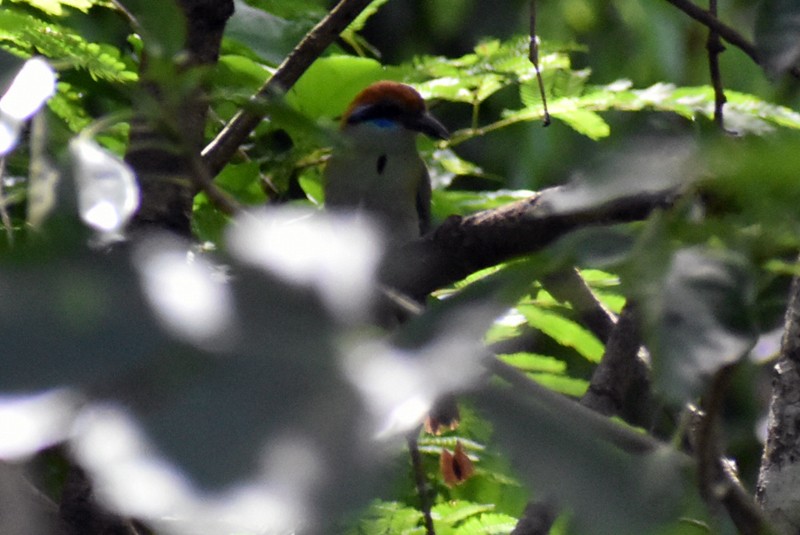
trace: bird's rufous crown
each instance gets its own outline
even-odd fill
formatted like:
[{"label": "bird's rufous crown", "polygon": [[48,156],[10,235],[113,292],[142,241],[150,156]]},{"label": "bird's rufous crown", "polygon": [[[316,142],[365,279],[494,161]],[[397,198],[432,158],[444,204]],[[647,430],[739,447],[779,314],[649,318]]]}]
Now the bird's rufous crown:
[{"label": "bird's rufous crown", "polygon": [[385,105],[399,111],[413,115],[423,114],[426,110],[424,99],[416,90],[409,86],[401,83],[390,81],[380,81],[370,85],[359,93],[349,106],[342,119],[342,125],[348,124],[354,112],[373,106]]}]

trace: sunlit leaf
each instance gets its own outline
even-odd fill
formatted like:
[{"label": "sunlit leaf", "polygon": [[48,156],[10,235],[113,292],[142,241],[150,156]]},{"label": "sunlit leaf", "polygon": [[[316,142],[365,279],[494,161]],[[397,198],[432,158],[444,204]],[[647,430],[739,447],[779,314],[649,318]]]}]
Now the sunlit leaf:
[{"label": "sunlit leaf", "polygon": [[508,533],[516,527],[517,519],[508,515],[493,513],[485,513],[477,517],[473,517],[468,519],[455,530],[455,535],[500,535]]},{"label": "sunlit leaf", "polygon": [[390,533],[402,535],[424,535],[424,529],[421,525],[422,513],[415,508],[396,502],[384,502],[378,501],[373,503],[359,521],[357,526],[348,532],[348,535]]},{"label": "sunlit leaf", "polygon": [[561,374],[545,373],[530,373],[529,377],[552,390],[575,398],[579,398],[585,394],[589,386],[589,382],[585,380],[566,376]]},{"label": "sunlit leaf", "polygon": [[26,3],[49,14],[59,16],[64,13],[63,7],[66,6],[86,12],[93,5],[97,3],[96,0],[12,0],[18,3]]},{"label": "sunlit leaf", "polygon": [[592,333],[577,323],[559,314],[531,305],[521,305],[516,308],[524,315],[530,325],[546,334],[562,345],[573,348],[587,359],[593,362],[599,361],[604,351],[604,346]]},{"label": "sunlit leaf", "polygon": [[499,358],[505,362],[525,371],[529,371],[555,373],[562,373],[566,370],[567,366],[565,362],[554,357],[532,353],[521,352],[517,353],[499,355]]},{"label": "sunlit leaf", "polygon": [[333,56],[319,59],[309,68],[287,94],[286,99],[289,104],[311,118],[334,118],[343,114],[347,105],[359,91],[373,82],[391,77],[376,60],[347,56]]},{"label": "sunlit leaf", "polygon": [[610,134],[610,126],[596,113],[588,110],[576,108],[572,110],[555,110],[551,111],[551,115],[556,118],[565,122],[579,133],[585,135],[590,138],[596,140],[606,137]]}]

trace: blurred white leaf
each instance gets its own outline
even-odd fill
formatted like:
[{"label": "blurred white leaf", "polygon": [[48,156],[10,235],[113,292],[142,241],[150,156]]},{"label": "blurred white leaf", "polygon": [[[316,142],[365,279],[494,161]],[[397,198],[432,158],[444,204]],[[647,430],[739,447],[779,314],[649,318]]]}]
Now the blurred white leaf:
[{"label": "blurred white leaf", "polygon": [[7,91],[0,100],[0,114],[20,122],[26,120],[39,110],[44,103],[55,93],[56,85],[55,73],[51,66],[42,58],[32,58],[25,63]]},{"label": "blurred white leaf", "polygon": [[74,171],[78,192],[78,206],[81,217],[88,225],[104,234],[118,235],[138,208],[140,199],[139,187],[133,172],[120,158],[99,146],[95,141],[78,136],[70,142],[70,150],[73,160]]},{"label": "blurred white leaf", "polygon": [[4,116],[0,114],[0,157],[11,151],[16,145],[19,133],[21,127],[21,123],[13,119]]},{"label": "blurred white leaf", "polygon": [[185,502],[190,491],[188,484],[176,470],[156,455],[152,446],[147,441],[132,418],[125,412],[114,406],[97,405],[86,409],[78,418],[73,429],[70,447],[76,459],[92,478],[94,490],[100,499],[115,511],[128,515],[135,515],[145,518],[166,515]]},{"label": "blurred white leaf", "polygon": [[483,372],[482,357],[487,353],[482,341],[483,325],[483,312],[479,305],[450,319],[441,335],[419,349],[405,349],[377,340],[361,343],[344,352],[346,356],[342,363],[344,373],[361,394],[374,419],[377,429],[374,437],[381,439],[391,438],[408,431],[421,423],[435,401],[443,395],[469,388],[477,381]]},{"label": "blurred white leaf", "polygon": [[231,251],[243,261],[256,266],[293,283],[316,288],[332,312],[348,320],[358,318],[367,310],[374,296],[376,271],[382,252],[382,244],[378,233],[364,219],[353,216],[287,208],[275,208],[241,216],[231,228],[228,240]]},{"label": "blurred white leaf", "polygon": [[56,85],[55,73],[48,63],[40,58],[32,58],[25,63],[4,95],[0,99],[0,156],[4,155],[16,146],[18,136],[22,123],[36,113],[49,98],[55,93]]},{"label": "blurred white leaf", "polygon": [[224,275],[203,256],[191,253],[185,245],[177,240],[162,237],[149,239],[139,243],[135,252],[134,262],[141,276],[141,281],[145,295],[158,316],[172,333],[178,337],[203,348],[214,350],[224,349],[233,341],[235,318],[233,297]]},{"label": "blurred white leaf", "polygon": [[[292,533],[302,521],[308,519],[303,495],[316,488],[316,477],[296,477],[308,466],[300,465],[307,462],[314,464],[315,449],[301,440],[279,443],[267,451],[265,472],[247,481],[241,481],[221,493],[209,493],[199,489],[155,449],[129,413],[114,405],[96,405],[86,409],[76,421],[70,446],[74,456],[91,477],[95,493],[105,506],[118,513],[139,518],[151,525],[160,533],[179,535],[215,535],[219,533],[262,534]],[[296,487],[298,479],[305,488]]]},{"label": "blurred white leaf", "polygon": [[77,413],[81,398],[70,391],[58,390],[40,394],[19,396],[0,396],[0,460],[18,460],[32,455],[44,448],[66,439],[73,419]]}]

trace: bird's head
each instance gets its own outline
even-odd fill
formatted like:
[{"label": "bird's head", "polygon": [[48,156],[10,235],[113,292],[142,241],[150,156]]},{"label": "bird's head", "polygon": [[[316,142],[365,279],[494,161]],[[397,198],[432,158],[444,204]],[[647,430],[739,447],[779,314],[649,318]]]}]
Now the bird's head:
[{"label": "bird's head", "polygon": [[447,139],[449,134],[446,128],[428,111],[424,100],[416,90],[407,85],[391,81],[380,81],[369,86],[358,94],[348,108],[342,119],[342,130],[361,124],[369,123],[382,128],[404,128],[410,131],[422,133],[434,139]]}]

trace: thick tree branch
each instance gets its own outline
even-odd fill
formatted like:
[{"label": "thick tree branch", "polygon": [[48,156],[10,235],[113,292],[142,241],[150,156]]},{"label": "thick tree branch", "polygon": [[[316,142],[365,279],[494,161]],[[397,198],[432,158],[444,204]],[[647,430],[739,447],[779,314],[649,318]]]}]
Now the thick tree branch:
[{"label": "thick tree branch", "polygon": [[[636,387],[637,392],[647,391],[646,385],[648,381],[647,363],[639,356],[642,342],[639,330],[639,320],[635,303],[628,301],[607,341],[605,352],[593,375],[588,389],[581,400],[581,404],[607,416],[622,415],[628,408],[625,403],[628,399],[632,388]],[[637,404],[641,404],[645,400],[639,399]]]},{"label": "thick tree branch", "polygon": [[603,204],[569,210],[554,210],[554,204],[564,192],[564,188],[556,187],[540,192],[527,199],[465,217],[452,216],[436,229],[422,238],[388,254],[380,277],[387,286],[418,299],[441,287],[459,280],[476,271],[522,255],[538,251],[570,232],[585,227],[643,220],[655,209],[671,205],[675,195],[674,191],[648,192],[617,199]]},{"label": "thick tree branch", "polygon": [[[277,94],[281,94],[289,89],[309,67],[353,20],[370,4],[372,0],[341,0],[328,15],[312,29],[287,57],[272,76],[251,99],[254,103]],[[251,109],[259,106],[250,106],[239,111],[216,137],[202,152],[203,160],[209,170],[211,176],[215,176],[227,163],[240,146],[264,117]]]},{"label": "thick tree branch", "polygon": [[[136,172],[141,190],[141,204],[133,222],[133,227],[144,228],[155,227],[170,230],[188,236],[191,231],[190,221],[194,195],[200,189],[193,179],[197,174],[193,169],[193,162],[203,145],[203,135],[208,105],[205,88],[199,85],[181,95],[180,101],[176,103],[177,93],[174,89],[167,87],[163,79],[153,79],[149,70],[149,58],[144,54],[140,65],[141,85],[151,99],[140,99],[131,126],[130,141],[125,159]],[[233,0],[180,0],[178,4],[185,16],[187,33],[184,45],[186,57],[176,71],[216,63],[223,32],[228,19],[234,12]]]},{"label": "thick tree branch", "polygon": [[798,483],[800,479],[800,441],[798,437],[798,415],[800,411],[800,277],[793,280],[786,315],[779,360],[775,366],[769,412],[768,435],[761,463],[757,486],[756,498],[764,513],[779,533],[797,533],[800,528],[800,512],[796,505]]}]

